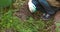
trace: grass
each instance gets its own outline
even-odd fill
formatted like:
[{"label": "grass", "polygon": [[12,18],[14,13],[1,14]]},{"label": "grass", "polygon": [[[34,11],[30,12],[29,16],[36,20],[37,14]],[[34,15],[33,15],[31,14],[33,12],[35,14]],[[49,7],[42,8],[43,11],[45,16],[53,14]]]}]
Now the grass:
[{"label": "grass", "polygon": [[[36,21],[32,18],[30,16],[29,20],[28,20],[25,22],[21,21],[20,19],[13,15],[14,11],[13,13],[14,10],[10,10],[12,9],[8,10],[8,12],[7,12],[3,14],[2,13],[1,20],[0,24],[1,26],[0,25],[1,31],[6,29],[7,28],[8,29],[13,28],[15,30],[13,31],[24,32],[39,32],[37,31],[45,32],[46,31],[45,27],[46,29],[46,25],[48,24],[52,24],[50,23],[51,21],[45,23],[44,21],[40,20]],[[48,26],[49,26],[50,25],[48,25]],[[46,23],[47,23],[47,24],[46,24]]]},{"label": "grass", "polygon": [[[35,21],[37,20],[35,20],[31,17],[26,21],[25,22],[20,20],[19,18],[13,15],[13,13],[16,11],[13,9],[8,9],[8,11],[6,11],[2,9],[0,9],[1,10],[0,13],[0,32],[4,32],[8,31],[11,32],[9,31],[14,32],[51,32],[51,30],[47,30],[47,27],[51,26],[53,23],[52,21],[54,20],[45,21],[42,21],[42,19]],[[59,30],[57,26],[56,30],[58,30],[56,32]],[[58,23],[57,25],[59,26]],[[22,3],[22,0],[21,2]],[[5,12],[4,13],[4,11],[5,11]],[[19,2],[19,3],[20,3],[20,2]],[[21,4],[21,5],[22,5],[22,4]]]}]

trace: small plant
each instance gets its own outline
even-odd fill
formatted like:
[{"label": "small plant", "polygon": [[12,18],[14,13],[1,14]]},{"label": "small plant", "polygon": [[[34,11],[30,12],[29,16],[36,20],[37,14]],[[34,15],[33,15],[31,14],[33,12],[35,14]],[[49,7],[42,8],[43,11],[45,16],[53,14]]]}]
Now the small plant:
[{"label": "small plant", "polygon": [[0,7],[6,7],[12,4],[12,0],[0,0]]}]

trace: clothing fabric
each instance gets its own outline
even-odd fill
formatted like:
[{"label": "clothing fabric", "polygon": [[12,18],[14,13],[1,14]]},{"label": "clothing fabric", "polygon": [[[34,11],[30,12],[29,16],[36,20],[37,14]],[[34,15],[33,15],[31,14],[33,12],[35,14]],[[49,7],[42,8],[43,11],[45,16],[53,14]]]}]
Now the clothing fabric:
[{"label": "clothing fabric", "polygon": [[37,10],[44,10],[46,14],[47,13],[50,14],[54,14],[55,12],[52,8],[48,3],[46,0],[32,0],[32,3],[36,6]]}]

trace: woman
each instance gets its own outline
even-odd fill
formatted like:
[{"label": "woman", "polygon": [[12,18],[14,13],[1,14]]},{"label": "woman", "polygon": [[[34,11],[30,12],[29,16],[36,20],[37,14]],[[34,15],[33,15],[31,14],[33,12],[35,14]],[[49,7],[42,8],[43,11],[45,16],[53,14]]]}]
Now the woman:
[{"label": "woman", "polygon": [[44,11],[42,18],[43,20],[47,20],[51,18],[51,17],[55,12],[50,6],[46,0],[29,0],[28,4],[29,8],[29,10],[33,13],[38,10],[43,11]]}]

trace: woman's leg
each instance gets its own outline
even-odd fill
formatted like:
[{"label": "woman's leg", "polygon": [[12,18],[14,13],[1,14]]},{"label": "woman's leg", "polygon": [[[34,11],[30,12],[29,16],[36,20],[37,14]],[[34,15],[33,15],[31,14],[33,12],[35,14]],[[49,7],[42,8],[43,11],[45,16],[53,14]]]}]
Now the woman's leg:
[{"label": "woman's leg", "polygon": [[44,8],[46,12],[46,13],[50,14],[54,14],[55,12],[50,6],[46,0],[38,0],[39,2]]}]

